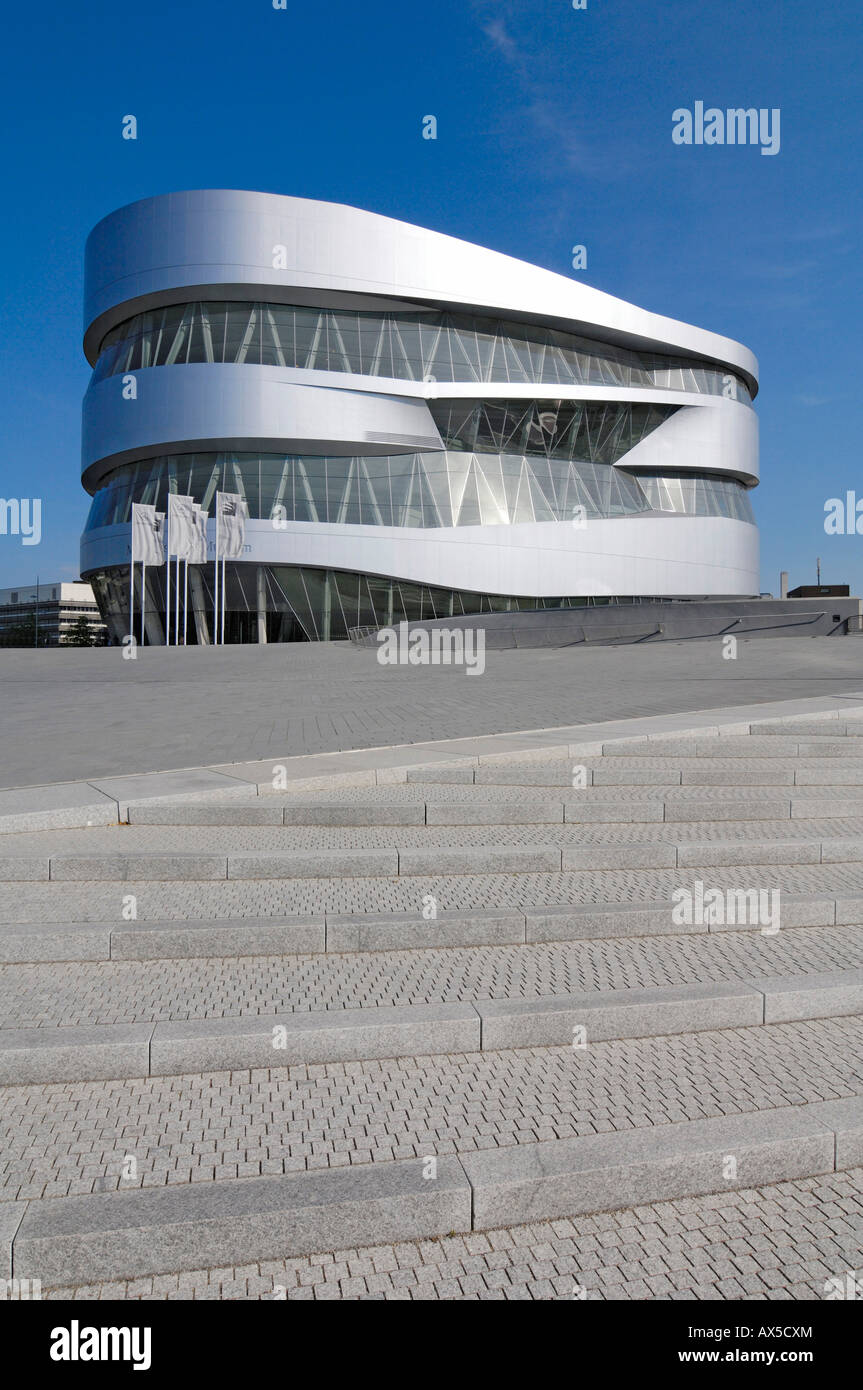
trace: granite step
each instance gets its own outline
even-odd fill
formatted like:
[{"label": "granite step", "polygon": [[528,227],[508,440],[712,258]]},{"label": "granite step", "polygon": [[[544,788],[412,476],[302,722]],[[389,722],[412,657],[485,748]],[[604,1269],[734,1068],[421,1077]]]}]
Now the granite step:
[{"label": "granite step", "polygon": [[[483,826],[490,833],[487,843],[463,845],[393,846],[376,849],[312,850],[298,848],[221,853],[169,854],[131,851],[125,854],[16,855],[0,858],[0,883],[165,883],[287,879],[393,878],[440,875],[548,874],[562,872],[739,866],[851,863],[863,861],[863,837],[841,836],[758,840],[757,833],[747,840],[675,844],[672,830],[654,839],[648,831],[633,830],[631,840],[607,846],[573,844],[549,834],[546,842],[519,844],[506,842],[506,826]],[[763,804],[742,810],[739,802],[714,804],[714,820],[782,820],[782,805],[790,821],[832,819],[836,805],[820,801]],[[705,821],[704,807],[698,802],[666,802],[652,806],[632,804],[627,817],[619,802],[613,806],[614,825],[672,826]],[[577,803],[565,806],[565,825],[599,824],[609,807]]]},{"label": "granite step", "polygon": [[794,1177],[811,1176],[856,1165],[863,1156],[863,1097],[607,1134],[496,1149],[463,1156],[461,1161],[472,1187],[474,1229],[586,1214],[741,1187],[753,1188]]},{"label": "granite step", "polygon": [[423,1162],[412,1160],[194,1185],[92,1195],[31,1202],[7,1224],[7,1255],[16,1278],[27,1268],[46,1286],[89,1283],[204,1266],[273,1259],[289,1252],[299,1254],[439,1235],[471,1229],[471,1187],[457,1157],[442,1156],[436,1160],[434,1180],[426,1179]]},{"label": "granite step", "polygon": [[46,1289],[180,1272],[187,1269],[239,1265],[303,1255],[581,1215],[843,1171],[863,1162],[863,1097],[852,1098],[607,1133],[440,1156],[433,1155],[271,1177],[228,1179],[200,1184],[65,1197],[10,1204],[3,1223],[3,1265],[15,1279],[39,1278]]},{"label": "granite step", "polygon": [[[759,930],[747,921],[707,921],[704,914],[687,923],[675,920],[673,900],[547,905],[517,911],[493,908],[468,911],[439,910],[434,917],[425,917],[421,910],[403,912],[327,913],[315,918],[297,915],[272,918],[185,919],[120,922],[13,922],[0,924],[0,965],[96,961],[144,961],[364,953],[528,944],[559,941],[687,935]],[[782,929],[861,924],[863,920],[863,897],[834,898],[781,894]]]},{"label": "granite step", "polygon": [[583,1046],[612,1039],[659,1036],[863,1013],[863,969],[712,983],[588,991],[539,997],[332,1009],[137,1023],[0,1029],[0,1085],[11,1086],[136,1077],[179,1075],[303,1065],[317,1065],[543,1046]]}]

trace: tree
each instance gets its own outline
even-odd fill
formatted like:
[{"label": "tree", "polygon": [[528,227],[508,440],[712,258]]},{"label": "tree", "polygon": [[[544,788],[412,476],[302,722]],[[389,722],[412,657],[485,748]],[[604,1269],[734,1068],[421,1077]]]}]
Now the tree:
[{"label": "tree", "polygon": [[28,616],[3,628],[0,632],[0,645],[7,647],[33,647],[35,643],[36,630],[33,616]]},{"label": "tree", "polygon": [[78,616],[65,632],[62,639],[62,644],[80,647],[91,647],[95,645],[95,637],[89,620],[83,614]]}]

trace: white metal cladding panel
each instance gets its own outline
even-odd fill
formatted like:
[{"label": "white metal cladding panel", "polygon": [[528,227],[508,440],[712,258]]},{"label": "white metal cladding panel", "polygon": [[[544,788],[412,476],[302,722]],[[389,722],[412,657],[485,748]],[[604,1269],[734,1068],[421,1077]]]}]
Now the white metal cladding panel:
[{"label": "white metal cladding panel", "polygon": [[[291,288],[393,297],[402,300],[465,306],[564,327],[672,352],[678,350],[733,366],[755,383],[759,367],[753,353],[733,340],[644,310],[564,276],[462,240],[353,207],[279,195],[233,190],[196,190],[143,200],[113,212],[95,227],[87,242],[85,289],[85,344],[91,362],[108,327],[130,314],[120,307],[127,301],[157,297],[171,291],[198,286],[246,287],[250,298],[260,297],[254,287],[272,287],[282,302],[289,302]],[[273,247],[286,247],[286,269],[273,268]]]},{"label": "white metal cladding panel", "polygon": [[[296,379],[285,381],[285,368],[223,364],[192,364],[135,371],[136,399],[124,399],[123,377],[117,376],[93,384],[83,399],[82,462],[86,485],[94,489],[102,475],[120,458],[219,447],[263,452],[369,454],[442,449],[440,436],[424,400],[405,396],[305,385]],[[99,461],[114,459],[100,468]]]},{"label": "white metal cladding panel", "polygon": [[[302,565],[362,572],[474,592],[543,597],[626,595],[753,595],[759,593],[759,538],[756,526],[726,518],[654,515],[589,522],[582,530],[569,523],[535,523],[498,526],[425,529],[288,522],[282,530],[265,521],[248,522],[245,563]],[[105,566],[128,564],[130,527],[120,525],[84,533],[81,549],[82,575]]]},{"label": "white metal cladding panel", "polygon": [[481,383],[452,387],[446,384],[402,383],[339,374],[335,386],[327,373],[304,373],[298,369],[220,363],[167,366],[135,370],[136,399],[124,399],[124,377],[119,375],[91,384],[83,403],[82,463],[85,485],[92,490],[117,461],[131,457],[221,447],[255,452],[373,454],[442,448],[441,440],[425,399],[541,399],[655,402],[682,406],[617,463],[664,472],[681,469],[730,474],[750,483],[758,479],[758,419],[751,407],[729,400],[677,392],[617,387],[521,388]]},{"label": "white metal cladding panel", "polygon": [[697,405],[683,407],[636,444],[615,466],[636,471],[646,469],[662,473],[681,470],[728,474],[748,483],[757,483],[759,475],[759,421],[751,407],[717,397],[704,406],[700,397]]}]

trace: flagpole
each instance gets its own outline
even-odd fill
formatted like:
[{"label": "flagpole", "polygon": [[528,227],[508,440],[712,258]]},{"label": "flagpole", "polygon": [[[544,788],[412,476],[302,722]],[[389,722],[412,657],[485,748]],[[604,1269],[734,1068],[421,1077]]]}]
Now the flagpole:
[{"label": "flagpole", "polygon": [[177,553],[175,564],[175,603],[174,607],[175,611],[175,638],[174,645],[179,646],[179,608],[180,586],[180,557]]},{"label": "flagpole", "polygon": [[221,644],[224,645],[225,639],[225,599],[226,577],[226,563],[223,557],[222,564],[221,608]]},{"label": "flagpole", "polygon": [[145,617],[146,595],[146,564],[142,561],[141,594],[141,636],[140,645],[143,647],[145,643]]},{"label": "flagpole", "polygon": [[220,518],[220,493],[217,489],[215,501],[215,548],[214,571],[214,588],[213,639],[214,645],[219,645],[219,617],[220,613],[219,592],[219,540]]},{"label": "flagpole", "polygon": [[167,497],[166,510],[166,631],[165,642],[166,646],[170,646],[171,592],[171,567],[170,563],[171,555],[170,543],[171,535],[171,519],[170,492]]},{"label": "flagpole", "polygon": [[130,563],[130,608],[129,631],[130,635],[134,635],[134,522],[133,520],[132,542],[131,551],[132,557]]},{"label": "flagpole", "polygon": [[187,645],[188,615],[188,579],[189,561],[187,557],[184,564],[184,617],[183,646]]}]

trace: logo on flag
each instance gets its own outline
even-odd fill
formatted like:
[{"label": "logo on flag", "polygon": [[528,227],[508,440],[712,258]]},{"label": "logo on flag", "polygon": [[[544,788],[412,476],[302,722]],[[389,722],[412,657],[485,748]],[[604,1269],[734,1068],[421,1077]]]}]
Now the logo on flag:
[{"label": "logo on flag", "polygon": [[220,559],[235,559],[242,555],[245,539],[245,523],[248,516],[248,507],[246,501],[239,494],[216,492],[216,539],[217,553]]},{"label": "logo on flag", "polygon": [[208,513],[199,505],[195,503],[195,523],[194,552],[188,556],[189,563],[200,564],[206,563],[208,546],[207,531]]}]

